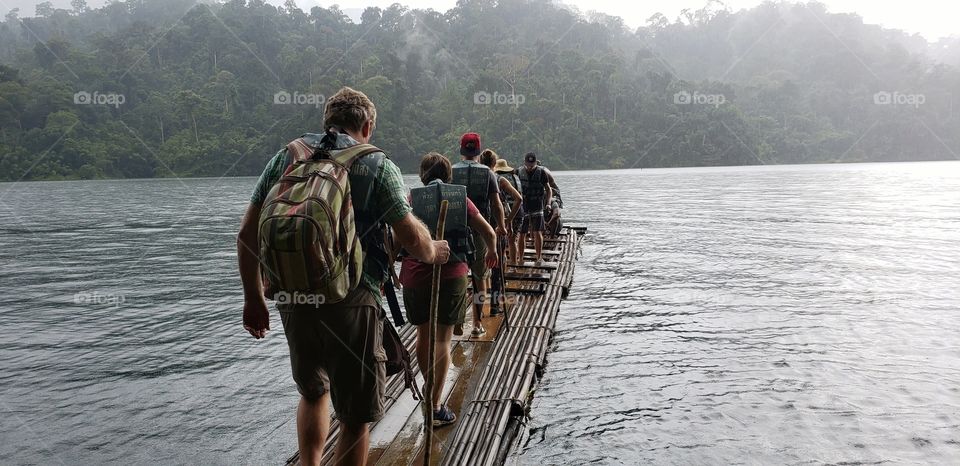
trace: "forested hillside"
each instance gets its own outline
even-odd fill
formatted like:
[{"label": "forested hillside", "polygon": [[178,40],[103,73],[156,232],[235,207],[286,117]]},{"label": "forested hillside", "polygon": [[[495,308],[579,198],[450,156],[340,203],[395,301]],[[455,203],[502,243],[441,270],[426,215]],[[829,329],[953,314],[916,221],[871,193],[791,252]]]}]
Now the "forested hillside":
[{"label": "forested hillside", "polygon": [[929,44],[923,38],[864,24],[858,16],[830,14],[821,4],[772,3],[734,13],[715,1],[675,19],[656,15],[635,32],[627,29],[619,18],[600,15],[583,16],[545,0],[462,0],[448,13],[408,9],[397,4],[386,9],[368,8],[357,25],[335,7],[301,11],[290,2],[281,9],[256,0],[207,3],[182,0],[126,0],[92,11],[76,0],[72,12],[40,4],[35,18],[19,18],[16,10],[7,14],[0,33],[0,180],[34,179],[254,175],[282,144],[303,132],[321,130],[322,106],[317,100],[346,84],[367,92],[378,106],[379,118],[374,141],[408,172],[420,155],[435,149],[453,156],[459,134],[469,130],[481,132],[485,142],[516,163],[523,152],[536,150],[552,168],[560,169],[955,159],[960,149],[960,49],[956,40]]}]

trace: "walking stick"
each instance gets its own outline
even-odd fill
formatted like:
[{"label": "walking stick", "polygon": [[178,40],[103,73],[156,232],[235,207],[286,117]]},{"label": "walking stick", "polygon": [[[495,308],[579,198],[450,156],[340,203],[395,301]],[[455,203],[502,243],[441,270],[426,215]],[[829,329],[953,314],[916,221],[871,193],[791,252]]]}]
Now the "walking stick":
[{"label": "walking stick", "polygon": [[499,276],[500,286],[500,295],[498,298],[501,309],[504,314],[504,322],[505,330],[510,331],[510,324],[509,313],[507,309],[508,300],[506,299],[507,295],[506,278],[505,280],[506,267],[505,260],[507,244],[507,239],[499,236],[498,245],[498,259],[500,270]]},{"label": "walking stick", "polygon": [[[424,466],[430,466],[433,440],[433,391],[435,371],[437,319],[438,312],[441,264],[434,264],[433,269],[428,338],[428,365],[426,372],[424,406],[423,410],[424,416],[424,434],[425,438],[424,455]],[[436,236],[436,240],[442,241],[444,236],[445,219],[449,201],[443,200],[440,206]]]}]

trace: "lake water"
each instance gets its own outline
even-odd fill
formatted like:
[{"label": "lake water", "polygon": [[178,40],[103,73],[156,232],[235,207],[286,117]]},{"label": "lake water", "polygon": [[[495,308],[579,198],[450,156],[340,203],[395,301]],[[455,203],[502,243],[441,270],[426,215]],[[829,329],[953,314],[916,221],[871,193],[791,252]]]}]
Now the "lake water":
[{"label": "lake water", "polygon": [[[960,162],[722,168],[555,173],[564,194],[569,222],[590,227],[570,299],[563,304],[545,377],[536,394],[527,440],[512,461],[521,464],[685,464],[960,463]],[[264,341],[254,341],[240,327],[241,296],[235,262],[235,233],[254,178],[0,184],[0,309],[7,335],[0,353],[0,463],[92,464],[111,463],[278,464],[296,449],[293,412],[297,399],[278,315],[272,313],[272,334]]]}]

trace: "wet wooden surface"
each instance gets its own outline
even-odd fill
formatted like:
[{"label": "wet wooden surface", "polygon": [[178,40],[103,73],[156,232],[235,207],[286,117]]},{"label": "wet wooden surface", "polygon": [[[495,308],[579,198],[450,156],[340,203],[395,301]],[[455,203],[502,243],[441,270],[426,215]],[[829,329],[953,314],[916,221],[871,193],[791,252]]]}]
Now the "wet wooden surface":
[{"label": "wet wooden surface", "polygon": [[[524,263],[506,268],[508,290],[517,292],[511,299],[509,331],[504,324],[504,315],[490,316],[487,305],[482,323],[488,332],[479,337],[471,337],[473,308],[468,309],[463,336],[454,336],[451,351],[451,366],[446,378],[442,400],[458,416],[455,424],[434,429],[433,464],[496,464],[510,448],[507,421],[527,408],[532,388],[545,361],[546,353],[560,303],[571,285],[580,236],[571,229],[568,234],[544,243],[543,263],[534,263],[534,250],[525,249]],[[393,376],[388,382],[385,417],[371,426],[369,465],[422,465],[423,445],[423,417],[420,405],[402,385],[402,377]],[[399,330],[416,366],[415,353],[415,330],[408,325]],[[325,451],[324,464],[332,464],[332,450],[338,436],[338,425],[334,418]],[[415,366],[417,384],[422,387],[424,381]],[[288,460],[287,465],[300,464],[296,454]]]}]

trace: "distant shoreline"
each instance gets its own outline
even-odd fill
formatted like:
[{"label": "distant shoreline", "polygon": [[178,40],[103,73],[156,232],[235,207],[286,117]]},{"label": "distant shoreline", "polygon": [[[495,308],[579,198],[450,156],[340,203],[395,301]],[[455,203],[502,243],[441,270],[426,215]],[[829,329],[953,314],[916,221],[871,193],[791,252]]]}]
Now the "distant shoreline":
[{"label": "distant shoreline", "polygon": [[[667,167],[604,168],[560,169],[549,167],[551,172],[564,174],[593,172],[644,171],[695,169],[699,170],[708,169],[724,169],[754,167],[797,167],[820,166],[835,166],[903,164],[960,163],[960,160],[920,160],[918,161],[866,161],[862,162],[850,161],[807,163],[772,164],[734,165],[714,165]],[[242,179],[246,178],[255,179],[260,175],[240,175],[238,176],[193,176],[171,177],[133,178],[64,179],[37,179],[17,181],[0,181],[0,185],[10,185],[22,183],[44,183],[98,181],[124,181],[169,180]],[[416,176],[414,172],[402,171],[403,176]]]}]

